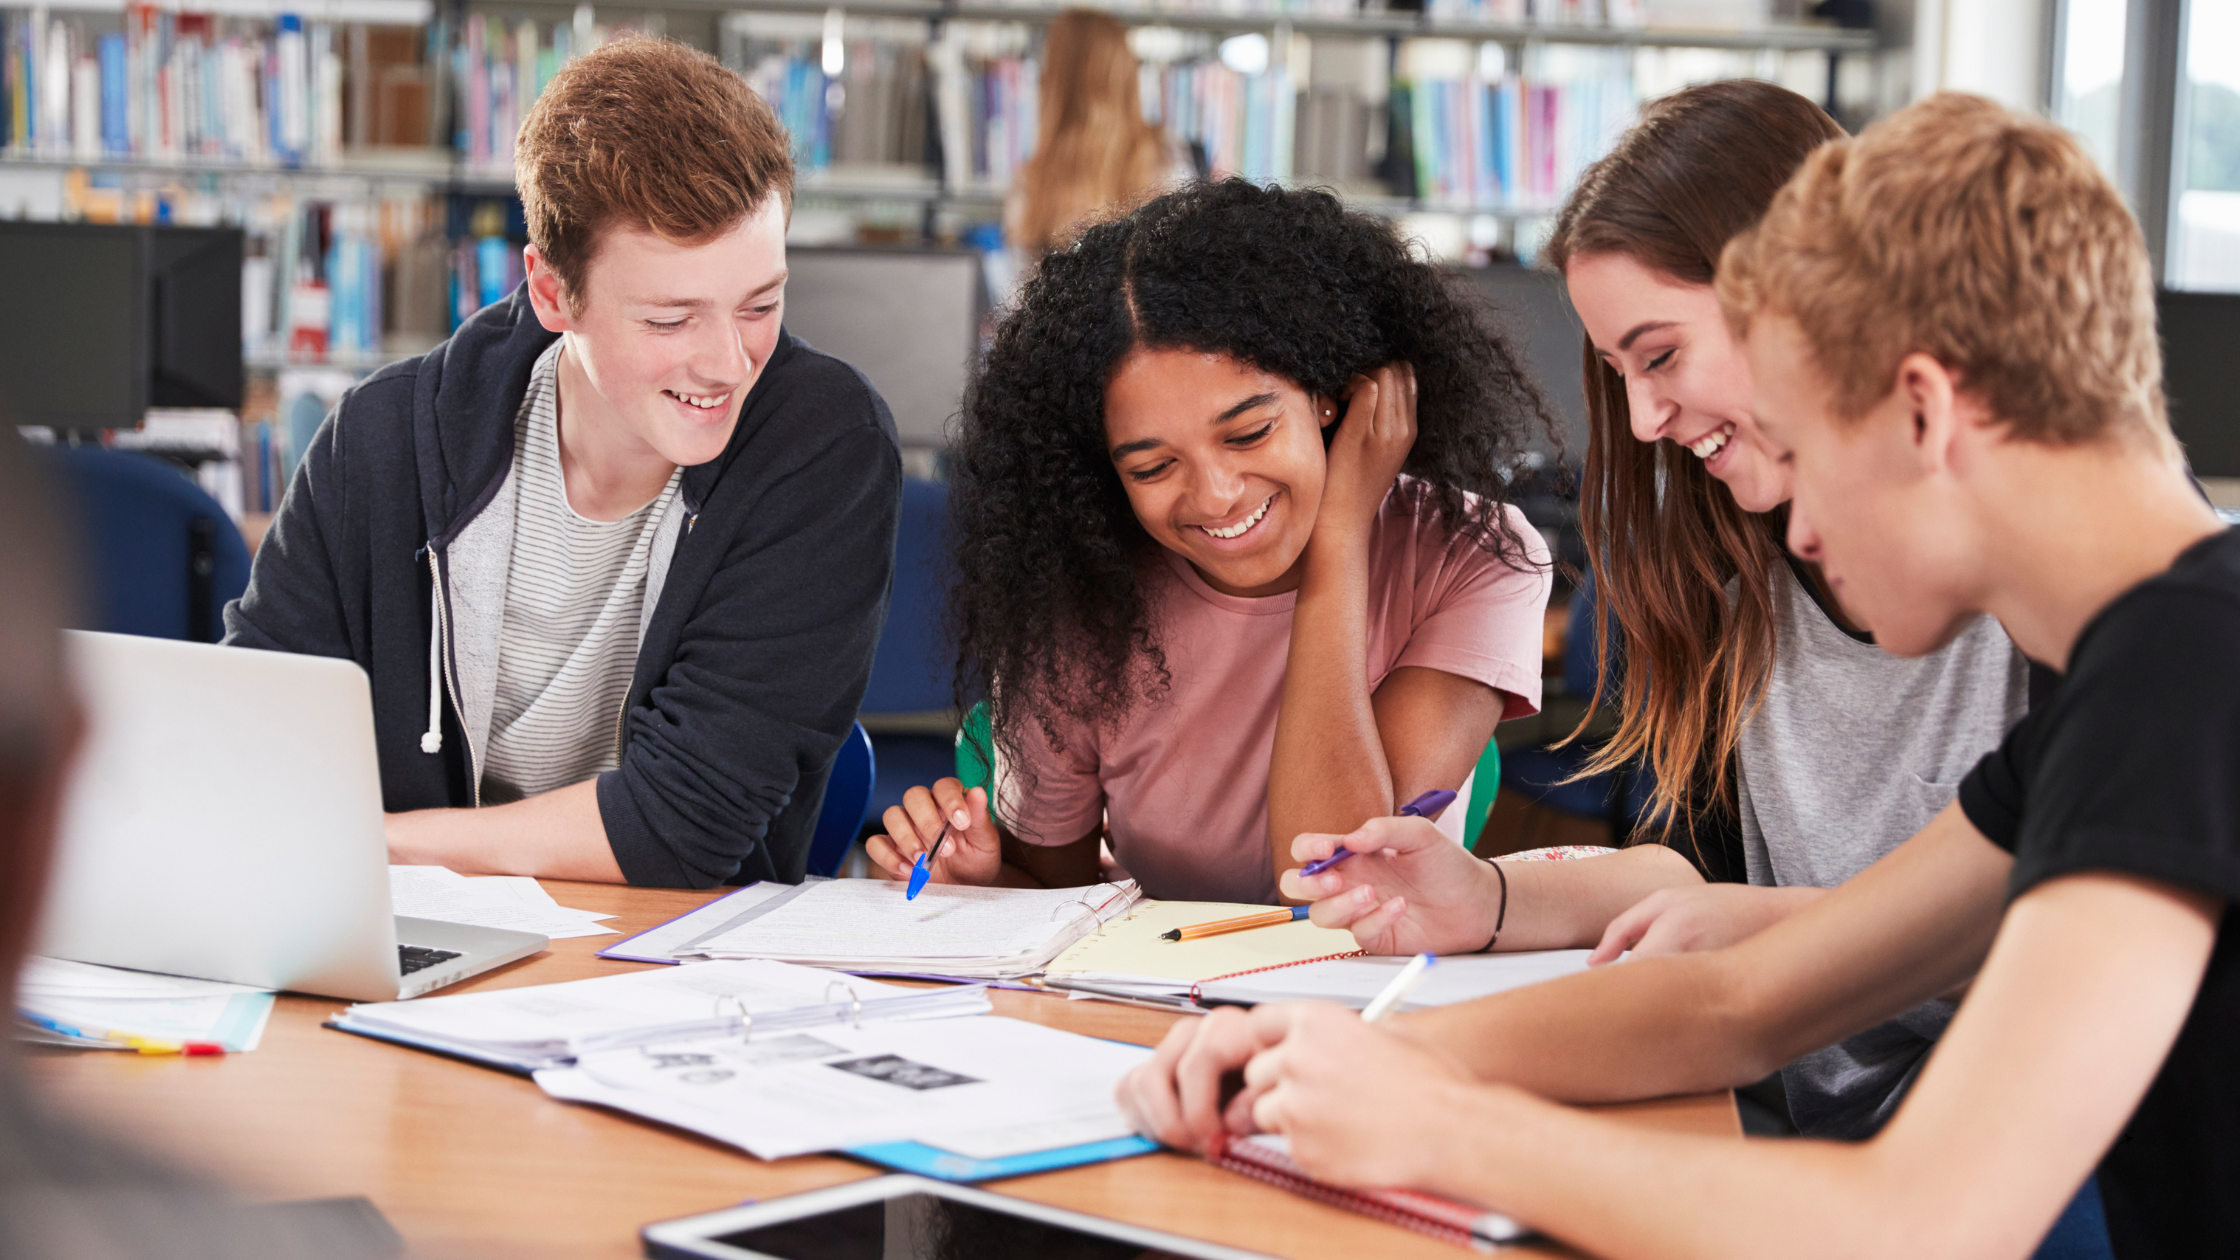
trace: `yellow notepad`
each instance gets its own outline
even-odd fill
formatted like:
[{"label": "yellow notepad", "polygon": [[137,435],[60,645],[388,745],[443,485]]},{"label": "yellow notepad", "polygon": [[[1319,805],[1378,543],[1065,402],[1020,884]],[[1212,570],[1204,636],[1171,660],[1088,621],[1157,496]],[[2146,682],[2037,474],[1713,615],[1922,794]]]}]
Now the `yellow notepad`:
[{"label": "yellow notepad", "polygon": [[1187,989],[1190,984],[1263,968],[1281,966],[1358,953],[1360,948],[1349,931],[1321,928],[1306,920],[1183,941],[1162,940],[1160,934],[1176,928],[1232,918],[1267,910],[1270,906],[1174,901],[1145,901],[1095,934],[1074,943],[1047,967],[1046,976],[1171,982],[1175,989]]}]

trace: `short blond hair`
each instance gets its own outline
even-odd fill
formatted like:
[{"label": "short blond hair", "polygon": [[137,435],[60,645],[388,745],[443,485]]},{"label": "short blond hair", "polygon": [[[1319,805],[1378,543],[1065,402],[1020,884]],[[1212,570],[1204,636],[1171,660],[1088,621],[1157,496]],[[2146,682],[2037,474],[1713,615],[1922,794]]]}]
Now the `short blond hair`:
[{"label": "short blond hair", "polygon": [[1941,362],[2020,439],[2073,445],[2128,432],[2174,450],[2161,385],[2152,270],[2138,226],[2107,178],[2073,137],[2050,123],[2023,117],[1980,97],[1941,92],[1813,153],[1777,195],[1762,222],[1727,245],[1717,271],[1717,292],[1739,331],[1759,312],[1793,318],[1832,389],[1837,417],[1855,420],[1891,391],[1900,360],[1919,351]]}]

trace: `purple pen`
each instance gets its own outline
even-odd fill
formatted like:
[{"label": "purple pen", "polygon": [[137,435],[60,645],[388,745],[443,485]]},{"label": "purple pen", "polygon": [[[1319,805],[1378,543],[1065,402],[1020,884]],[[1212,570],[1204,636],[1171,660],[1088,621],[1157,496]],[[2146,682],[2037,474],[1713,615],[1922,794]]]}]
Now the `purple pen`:
[{"label": "purple pen", "polygon": [[[1404,805],[1397,814],[1402,817],[1429,817],[1444,810],[1457,799],[1457,792],[1440,789],[1427,792]],[[1340,845],[1330,856],[1308,863],[1302,870],[1302,875],[1314,876],[1354,856],[1354,852]]]}]

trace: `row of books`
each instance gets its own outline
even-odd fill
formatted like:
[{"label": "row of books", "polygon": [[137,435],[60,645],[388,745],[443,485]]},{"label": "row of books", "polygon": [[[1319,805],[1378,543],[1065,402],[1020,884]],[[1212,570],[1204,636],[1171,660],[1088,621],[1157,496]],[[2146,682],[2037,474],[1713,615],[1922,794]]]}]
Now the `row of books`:
[{"label": "row of books", "polygon": [[1006,188],[1031,156],[1039,131],[1039,63],[1028,54],[1024,30],[959,23],[950,36],[930,47],[945,181],[949,188]]},{"label": "row of books", "polygon": [[1429,79],[1395,85],[1393,108],[1405,110],[1416,181],[1414,196],[1432,205],[1464,206],[1555,207],[1588,164],[1604,153],[1636,115],[1639,106],[1621,52],[1589,52],[1569,67],[1575,73],[1554,81],[1511,75],[1492,81],[1470,76],[1454,79]]},{"label": "row of books", "polygon": [[1172,137],[1202,149],[1211,175],[1240,175],[1256,181],[1290,181],[1295,171],[1296,92],[1286,69],[1277,66],[1256,74],[1244,75],[1215,59],[1156,66],[1157,91],[1145,94],[1145,116],[1165,127]]},{"label": "row of books", "polygon": [[454,147],[459,154],[483,168],[509,168],[513,160],[516,136],[530,108],[557,71],[572,58],[637,29],[629,26],[598,24],[589,20],[590,6],[583,5],[572,22],[541,22],[528,18],[510,22],[478,13],[467,16],[461,28],[461,37],[450,49],[458,109]]},{"label": "row of books", "polygon": [[0,14],[0,134],[15,151],[90,160],[203,158],[286,165],[332,160],[342,145],[342,67],[333,26],[285,15],[270,23],[250,23],[136,6],[126,9],[119,30],[93,34],[83,19],[46,16],[43,10]]},{"label": "row of books", "polygon": [[821,19],[799,15],[739,14],[726,31],[725,59],[771,104],[792,137],[797,163],[814,171],[834,165],[918,165],[928,161],[930,96],[925,25],[895,20],[847,21],[841,39],[825,41]]}]

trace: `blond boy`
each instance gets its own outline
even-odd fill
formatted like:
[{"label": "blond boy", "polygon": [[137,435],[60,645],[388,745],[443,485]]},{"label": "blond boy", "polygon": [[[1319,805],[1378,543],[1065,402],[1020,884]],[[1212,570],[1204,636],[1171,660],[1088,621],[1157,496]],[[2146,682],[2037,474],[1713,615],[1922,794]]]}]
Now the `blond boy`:
[{"label": "blond boy", "polygon": [[[2189,486],[2162,410],[2149,262],[2122,202],[2070,136],[1977,99],[1944,94],[1809,158],[1755,231],[1730,244],[1718,281],[1731,317],[1746,334],[1764,437],[1796,465],[1790,547],[1820,565],[1889,651],[1928,653],[1975,614],[1996,614],[2023,651],[2063,672],[2062,686],[1965,780],[1959,801],[1894,853],[1799,915],[1721,952],[1645,960],[1372,1028],[1335,1007],[1266,1007],[1181,1029],[1120,1091],[1143,1128],[1177,1144],[1200,1144],[1222,1128],[1283,1131],[1310,1172],[1350,1184],[1415,1185],[1489,1203],[1599,1255],[2026,1256],[2096,1164],[2117,1255],[2240,1254],[2239,953],[2220,930],[2240,877],[2240,546]],[[1966,986],[1961,1009],[1892,1123],[1867,1143],[1738,1143],[1643,1133],[1553,1104],[1647,1097],[1740,1084],[1920,1001]],[[1247,1089],[1223,1108],[1219,1076],[1242,1064]]]}]

